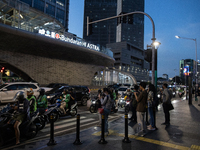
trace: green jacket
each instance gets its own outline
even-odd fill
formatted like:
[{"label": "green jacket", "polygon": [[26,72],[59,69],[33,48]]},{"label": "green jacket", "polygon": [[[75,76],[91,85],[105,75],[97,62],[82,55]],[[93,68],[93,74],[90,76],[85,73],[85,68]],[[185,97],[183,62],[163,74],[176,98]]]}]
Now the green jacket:
[{"label": "green jacket", "polygon": [[36,111],[37,109],[36,97],[33,95],[29,98],[27,96],[27,98],[30,103],[30,113],[32,113]]},{"label": "green jacket", "polygon": [[37,101],[37,106],[40,108],[47,108],[47,102],[48,104],[47,96],[45,95],[40,95]]},{"label": "green jacket", "polygon": [[66,103],[66,108],[68,108],[68,103],[70,100],[70,94],[69,94],[64,95],[63,93],[63,97],[62,101],[63,99]]},{"label": "green jacket", "polygon": [[113,93],[113,100],[116,100],[116,93]]}]

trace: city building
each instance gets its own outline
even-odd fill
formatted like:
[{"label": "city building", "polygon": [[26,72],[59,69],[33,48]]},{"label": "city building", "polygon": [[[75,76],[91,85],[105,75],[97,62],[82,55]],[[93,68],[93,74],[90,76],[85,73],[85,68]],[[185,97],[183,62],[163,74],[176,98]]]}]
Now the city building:
[{"label": "city building", "polygon": [[93,33],[91,35],[87,36],[87,17],[88,15],[91,20],[89,21],[93,21],[110,17],[118,15],[127,13],[129,12],[140,11],[144,12],[144,0],[90,0],[85,0],[84,11],[84,18],[83,35],[83,39],[90,41],[95,44],[99,44],[103,46],[106,46],[106,44],[126,41],[135,45],[140,48],[143,48],[144,40],[144,15],[138,14],[122,17],[124,18],[113,19],[93,24],[92,27],[92,31]]},{"label": "city building", "polygon": [[64,27],[67,32],[68,30],[69,13],[69,0],[19,0],[27,4],[31,7],[43,12],[58,20]]},{"label": "city building", "polygon": [[127,72],[131,74],[135,77],[138,82],[144,81],[148,82],[149,80],[149,75],[150,63],[145,60],[144,59],[144,49],[142,49],[128,42],[119,42],[115,43],[107,44],[107,48],[111,49],[113,53],[113,58],[114,56],[115,62],[114,67],[124,72]]},{"label": "city building", "polygon": [[[182,59],[181,61],[180,59],[179,74],[179,75],[183,82],[184,81],[186,80],[185,75],[188,75],[188,73],[192,76],[193,80],[193,82],[196,82],[195,78],[196,79],[195,73],[196,71],[195,72],[196,65],[196,61],[192,59]],[[197,72],[198,84],[200,81],[200,73],[199,75],[200,69],[200,65],[197,61]]]},{"label": "city building", "polygon": [[[144,43],[144,14],[137,14],[109,20],[92,24],[92,34],[87,37],[87,15],[91,21],[89,22],[94,21],[131,12],[140,11],[144,12],[144,0],[85,0],[84,13],[83,39],[91,41],[91,43],[98,44],[105,46],[113,52],[115,60],[114,68],[125,73],[129,73],[133,75],[138,82],[144,81],[149,82],[149,74],[150,64],[144,60],[144,51],[143,47]],[[101,76],[101,74],[98,75]]]},{"label": "city building", "polygon": [[163,78],[168,80],[169,78],[168,79],[168,74],[163,74],[162,77]]}]

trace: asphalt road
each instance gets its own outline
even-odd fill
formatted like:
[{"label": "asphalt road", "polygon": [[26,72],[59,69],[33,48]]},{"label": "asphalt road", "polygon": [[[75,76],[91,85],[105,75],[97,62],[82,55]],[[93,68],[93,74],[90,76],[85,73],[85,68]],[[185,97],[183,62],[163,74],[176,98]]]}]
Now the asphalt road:
[{"label": "asphalt road", "polygon": [[[54,136],[66,135],[67,134],[71,133],[76,132],[76,117],[66,116],[64,117],[60,117],[54,124]],[[80,130],[83,130],[87,128],[93,127],[97,129],[101,127],[97,126],[98,122],[99,124],[99,118],[98,113],[90,113],[90,112],[86,106],[78,106],[78,114],[80,114]],[[37,136],[34,138],[29,140],[41,139],[42,141],[42,139],[50,137],[50,123],[47,123],[45,127],[45,128],[38,132]],[[118,119],[119,118],[124,115],[124,108],[120,108],[118,112],[116,113],[111,113],[111,115],[109,117],[109,121]],[[14,140],[1,147],[0,149],[4,148],[8,148],[11,146],[15,145],[15,141]],[[21,142],[28,142],[28,140],[22,139],[21,138]]]}]

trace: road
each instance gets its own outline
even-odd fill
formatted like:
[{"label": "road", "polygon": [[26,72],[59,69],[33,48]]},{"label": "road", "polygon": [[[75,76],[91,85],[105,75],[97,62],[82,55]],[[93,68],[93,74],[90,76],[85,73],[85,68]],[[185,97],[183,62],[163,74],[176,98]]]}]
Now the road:
[{"label": "road", "polygon": [[[76,130],[76,117],[66,116],[67,117],[62,117],[57,120],[54,124],[54,136],[66,135],[67,134],[74,133]],[[87,128],[93,127],[97,129],[101,127],[98,126],[97,125],[99,121],[98,113],[90,113],[86,106],[78,106],[78,114],[80,114],[80,129],[81,131]],[[42,139],[50,137],[50,123],[47,123],[45,127],[45,128],[38,132],[37,136],[34,138],[29,140],[21,139],[21,142],[28,142],[31,140],[39,139],[43,140]],[[124,115],[124,108],[120,108],[118,112],[116,113],[112,113],[109,117],[109,121],[118,119],[119,118]],[[14,145],[15,143],[15,141],[13,141],[8,144],[0,148],[9,148],[9,147]]]}]

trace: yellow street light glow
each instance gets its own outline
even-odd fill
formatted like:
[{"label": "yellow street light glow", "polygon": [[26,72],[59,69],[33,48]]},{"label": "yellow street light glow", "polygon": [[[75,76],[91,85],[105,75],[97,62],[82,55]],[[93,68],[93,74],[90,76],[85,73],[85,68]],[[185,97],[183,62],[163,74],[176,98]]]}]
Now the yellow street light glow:
[{"label": "yellow street light glow", "polygon": [[152,44],[155,46],[157,46],[161,45],[161,43],[156,41]]}]

